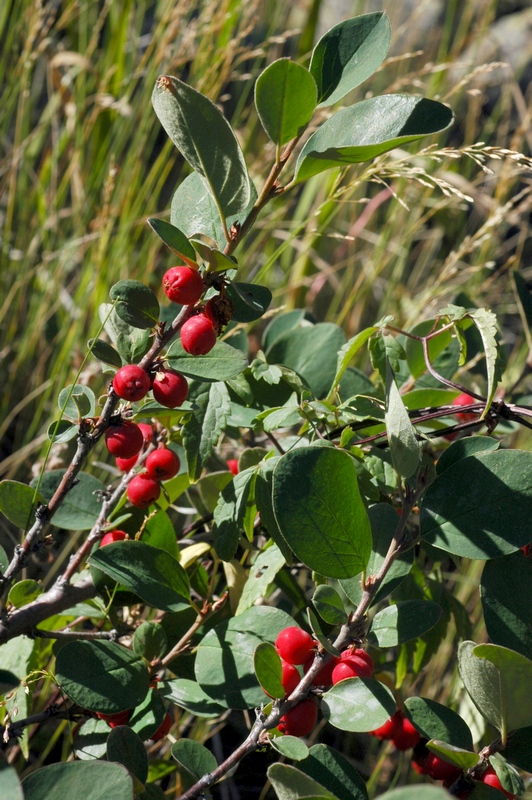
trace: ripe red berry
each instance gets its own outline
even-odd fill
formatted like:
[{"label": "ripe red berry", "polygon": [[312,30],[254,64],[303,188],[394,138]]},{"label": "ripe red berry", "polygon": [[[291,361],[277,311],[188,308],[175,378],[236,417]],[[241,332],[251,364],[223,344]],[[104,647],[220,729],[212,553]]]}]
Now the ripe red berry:
[{"label": "ripe red berry", "polygon": [[298,627],[294,626],[282,630],[278,635],[275,644],[277,651],[282,659],[293,665],[301,665],[305,663],[314,649],[315,643],[310,634]]},{"label": "ripe red berry", "polygon": [[286,695],[290,695],[296,688],[299,684],[301,677],[296,667],[288,662],[282,660],[282,684],[285,691]]},{"label": "ripe red berry", "polygon": [[499,779],[494,768],[490,764],[481,777],[480,781],[500,791],[508,798],[512,799],[516,797],[516,795],[509,792],[503,788],[502,784]]},{"label": "ripe red berry", "polygon": [[333,685],[347,678],[357,677],[366,678],[371,678],[374,670],[373,663],[369,664],[367,659],[356,655],[356,650],[350,655],[341,659],[332,672],[332,681]]},{"label": "ripe red berry", "polygon": [[204,290],[203,279],[199,271],[188,266],[177,266],[168,270],[163,277],[163,286],[166,296],[173,302],[183,305],[195,305],[199,300]]},{"label": "ripe red berry", "polygon": [[314,729],[317,719],[317,707],[313,698],[306,698],[281,717],[278,728],[283,734],[299,737],[308,735]]},{"label": "ripe red berry", "polygon": [[116,373],[113,379],[113,387],[118,397],[130,401],[138,401],[145,397],[149,390],[151,381],[147,371],[134,364],[122,366]]},{"label": "ripe red berry", "polygon": [[526,558],[530,557],[532,546],[532,544],[527,544],[520,548]]},{"label": "ripe red berry", "polygon": [[151,739],[154,741],[158,741],[165,737],[169,732],[172,726],[173,722],[172,716],[167,712],[165,717],[162,723],[156,732],[152,735]]},{"label": "ripe red berry", "polygon": [[144,472],[132,478],[127,488],[127,497],[134,506],[141,508],[145,508],[158,499],[161,492],[160,484]]},{"label": "ripe red berry", "polygon": [[141,430],[143,435],[144,441],[147,445],[151,443],[153,439],[153,435],[154,431],[152,425],[147,423],[139,422],[138,426]]},{"label": "ripe red berry", "polygon": [[105,435],[106,447],[113,456],[128,459],[138,454],[142,448],[144,441],[142,432],[138,425],[130,421],[124,421],[119,425],[115,425],[108,428]]},{"label": "ripe red berry", "polygon": [[100,543],[100,547],[103,547],[114,542],[122,541],[122,540],[126,539],[127,535],[125,532],[118,530],[114,530],[105,534]]},{"label": "ripe red berry", "polygon": [[462,770],[458,767],[444,760],[435,754],[430,752],[424,763],[427,773],[435,780],[447,781],[452,779],[454,781],[461,774]]},{"label": "ripe red berry", "polygon": [[160,448],[149,454],[147,458],[145,464],[148,476],[156,481],[164,481],[173,478],[179,471],[180,465],[180,461],[177,455],[171,450],[167,448]]},{"label": "ripe red berry", "polygon": [[186,400],[188,393],[188,383],[185,377],[181,373],[171,370],[162,369],[158,371],[154,380],[152,388],[154,397],[159,404],[169,408],[175,408],[179,406]]},{"label": "ripe red berry", "polygon": [[106,722],[112,728],[122,725],[126,725],[132,713],[132,709],[127,709],[127,710],[113,714],[105,714],[96,712],[96,716],[100,719]]},{"label": "ripe red berry", "polygon": [[199,314],[187,320],[183,325],[181,329],[180,336],[182,345],[186,352],[195,356],[207,354],[215,345],[217,336],[215,327],[210,319],[205,314]]},{"label": "ripe red berry", "polygon": [[[478,402],[477,399],[466,393],[461,393],[452,401],[452,405],[457,406],[466,406]],[[473,412],[459,412],[455,415],[462,421],[471,421],[477,419],[477,414]]]},{"label": "ripe red berry", "polygon": [[[323,686],[328,687],[332,685],[332,673],[337,664],[340,663],[340,659],[336,657],[332,657],[318,672],[312,681],[312,686]],[[314,653],[312,653],[305,663],[303,668],[305,674],[313,664],[314,660]]]},{"label": "ripe red berry", "polygon": [[414,747],[419,742],[421,737],[419,733],[408,719],[401,714],[400,723],[400,727],[398,724],[391,738],[394,745],[399,751],[404,751]]},{"label": "ripe red berry", "polygon": [[123,472],[128,472],[136,465],[138,458],[138,454],[128,459],[122,458],[115,458],[116,466]]},{"label": "ripe red berry", "polygon": [[380,727],[369,732],[371,734],[382,740],[392,739],[396,731],[401,729],[400,716],[400,712],[398,711]]},{"label": "ripe red berry", "polygon": [[238,464],[238,459],[228,459],[227,461],[227,465],[230,471],[233,475],[237,475],[239,471]]}]

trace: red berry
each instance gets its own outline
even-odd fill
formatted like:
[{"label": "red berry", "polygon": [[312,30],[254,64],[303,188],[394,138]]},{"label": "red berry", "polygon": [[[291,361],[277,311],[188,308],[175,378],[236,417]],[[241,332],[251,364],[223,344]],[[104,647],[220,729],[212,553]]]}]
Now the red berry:
[{"label": "red berry", "polygon": [[317,719],[317,707],[313,698],[306,698],[299,703],[281,717],[278,727],[281,733],[298,737],[307,735],[314,729]]},{"label": "red berry", "polygon": [[152,425],[147,423],[139,422],[138,426],[141,430],[143,435],[144,441],[147,445],[151,443],[153,439],[153,435],[154,431]]},{"label": "red berry", "polygon": [[166,736],[169,732],[172,726],[173,722],[172,716],[167,712],[165,717],[162,723],[156,732],[152,735],[151,739],[154,741],[158,741]]},{"label": "red berry", "polygon": [[341,657],[340,655],[341,660],[349,660],[353,657],[356,657],[359,661],[363,661],[370,669],[372,675],[374,671],[374,663],[370,655],[364,649],[360,648],[349,648],[341,653]]},{"label": "red berry", "polygon": [[439,780],[446,781],[451,779],[455,780],[460,775],[462,771],[459,767],[448,762],[433,753],[430,753],[425,760],[424,766],[428,775],[435,780]]},{"label": "red berry", "polygon": [[[452,405],[457,406],[466,406],[478,402],[478,400],[470,395],[465,393],[461,393],[452,401]],[[462,421],[471,421],[477,419],[477,414],[473,412],[459,412],[455,415]]]},{"label": "red berry", "polygon": [[151,381],[147,371],[134,364],[121,367],[116,373],[113,379],[113,387],[116,393],[120,398],[131,401],[138,401],[145,397],[149,390]]},{"label": "red berry", "polygon": [[115,458],[116,466],[123,472],[128,472],[136,465],[138,458],[138,454],[128,459],[122,458]]},{"label": "red berry", "polygon": [[154,502],[159,498],[161,491],[160,484],[144,472],[132,478],[127,488],[127,497],[134,506],[141,508],[145,508]]},{"label": "red berry", "polygon": [[96,711],[96,716],[100,719],[106,722],[109,726],[113,728],[122,725],[126,725],[132,713],[132,709],[127,709],[127,710],[113,714],[103,714]]},{"label": "red berry", "polygon": [[177,455],[171,450],[167,448],[160,448],[149,454],[147,458],[145,464],[149,477],[157,481],[164,481],[173,478],[179,471],[180,465],[180,461]]},{"label": "red berry", "polygon": [[392,739],[396,731],[400,731],[402,727],[401,724],[401,718],[400,711],[398,711],[381,726],[375,730],[368,732],[371,734],[382,740]]},{"label": "red berry", "polygon": [[177,266],[168,270],[163,277],[163,288],[168,298],[173,302],[183,305],[195,305],[199,300],[204,290],[203,279],[199,271],[188,266]]},{"label": "red berry", "polygon": [[174,408],[180,406],[186,400],[188,393],[188,383],[185,377],[181,373],[171,370],[164,369],[157,372],[152,388],[154,397],[159,404],[169,408]]},{"label": "red berry", "polygon": [[227,461],[227,465],[230,471],[233,475],[237,475],[239,471],[238,464],[238,459],[228,459]]},{"label": "red berry", "polygon": [[144,441],[141,429],[134,422],[128,421],[124,421],[119,425],[115,425],[108,428],[105,435],[106,447],[113,456],[128,459],[138,454],[142,448]]},{"label": "red berry", "polygon": [[503,788],[502,784],[499,779],[494,768],[490,765],[485,771],[479,780],[484,783],[500,791],[508,798],[512,799],[516,797],[516,795],[509,792]]},{"label": "red berry", "polygon": [[398,726],[391,738],[396,748],[401,751],[404,751],[414,747],[420,740],[420,734],[414,727],[407,718],[401,715],[400,723],[401,727]]},{"label": "red berry", "polygon": [[[312,686],[323,686],[328,687],[332,685],[332,673],[337,664],[340,663],[340,659],[336,657],[332,657],[318,672],[312,682]],[[304,673],[308,672],[314,661],[314,655],[313,652],[304,665]]]},{"label": "red berry", "polygon": [[187,320],[182,326],[180,334],[182,345],[186,352],[195,356],[204,355],[211,351],[215,344],[217,336],[215,327],[210,319],[203,314],[199,314]]},{"label": "red berry", "polygon": [[373,666],[370,666],[365,659],[353,654],[350,656],[342,659],[335,667],[332,673],[332,681],[333,685],[347,678],[359,677],[364,678],[370,678],[373,674]]},{"label": "red berry", "polygon": [[100,547],[103,547],[114,542],[122,541],[122,540],[126,539],[127,535],[125,532],[118,530],[113,530],[104,535],[100,543]]},{"label": "red berry", "polygon": [[307,660],[314,649],[315,643],[310,634],[298,627],[294,626],[282,630],[278,635],[275,644],[277,650],[282,659],[293,665],[304,664]]},{"label": "red berry", "polygon": [[301,677],[296,667],[288,662],[282,660],[282,684],[285,691],[286,695],[290,695],[296,688],[299,684]]},{"label": "red berry", "polygon": [[531,552],[532,544],[528,544],[520,548],[526,558],[530,557]]}]

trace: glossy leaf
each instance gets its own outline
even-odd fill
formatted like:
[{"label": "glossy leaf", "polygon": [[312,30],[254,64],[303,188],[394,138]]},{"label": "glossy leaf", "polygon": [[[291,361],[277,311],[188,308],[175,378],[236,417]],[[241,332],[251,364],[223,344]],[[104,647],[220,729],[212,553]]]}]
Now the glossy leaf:
[{"label": "glossy leaf", "polygon": [[[32,520],[33,502],[35,493],[33,488],[20,482],[11,480],[5,480],[0,482],[0,510],[5,517],[16,526],[24,530],[28,527]],[[44,492],[37,495],[37,501],[45,502],[44,496]]]},{"label": "glossy leaf", "polygon": [[310,121],[317,103],[317,87],[314,79],[307,69],[287,58],[281,58],[268,66],[257,79],[255,86],[255,103],[260,120],[266,132],[275,144],[283,145],[301,133]]},{"label": "glossy leaf", "polygon": [[438,102],[414,95],[389,94],[371,98],[339,111],[327,120],[322,125],[306,142],[298,158],[295,180],[300,182],[333,167],[344,166],[369,160],[390,150],[447,128],[453,120],[453,114],[449,108]]},{"label": "glossy leaf", "polygon": [[133,787],[132,778],[124,767],[119,764],[96,760],[52,764],[32,772],[22,782],[25,800],[65,800],[65,798],[83,798],[83,800],[107,800],[111,797],[115,800],[133,800]]},{"label": "glossy leaf", "polygon": [[114,542],[94,552],[89,559],[89,564],[97,568],[156,608],[165,611],[178,611],[189,603],[189,585],[188,576],[176,559],[165,551],[140,541]]},{"label": "glossy leaf", "polygon": [[231,282],[227,287],[226,294],[233,304],[233,311],[232,320],[236,322],[252,322],[262,317],[269,307],[272,300],[272,292],[266,287],[261,285],[235,282]]},{"label": "glossy leaf", "polygon": [[180,258],[180,262],[192,266],[196,266],[196,255],[193,247],[185,235],[180,229],[164,220],[156,218],[148,218],[147,222],[153,230],[166,245]]},{"label": "glossy leaf", "polygon": [[452,764],[464,770],[466,770],[476,765],[479,761],[479,757],[477,753],[453,745],[444,741],[433,739],[428,742],[427,746],[429,750],[439,756],[445,761]]},{"label": "glossy leaf", "polygon": [[526,557],[520,550],[513,554],[487,562],[484,568],[480,586],[482,606],[487,632],[492,642],[509,648],[518,652],[532,660],[532,604],[529,600],[532,596],[532,558]]},{"label": "glossy leaf", "polygon": [[518,450],[500,450],[494,452],[482,453],[460,460],[442,474],[431,484],[424,497],[420,520],[422,537],[429,543],[447,552],[473,559],[488,559],[512,553],[530,541],[530,531],[529,520],[532,514],[532,453]]},{"label": "glossy leaf", "polygon": [[119,369],[123,364],[122,358],[112,345],[101,339],[90,339],[88,342],[88,346],[93,356],[104,363]]},{"label": "glossy leaf", "polygon": [[474,647],[473,656],[489,662],[498,670],[498,689],[497,694],[498,704],[502,712],[503,725],[500,729],[504,737],[506,731],[528,726],[532,724],[532,697],[528,688],[532,685],[532,661],[524,656],[509,649],[495,644],[485,644]]},{"label": "glossy leaf", "polygon": [[388,17],[382,12],[361,15],[341,22],[326,32],[313,49],[309,70],[318,85],[318,102],[322,105],[333,104],[373,74],[383,61],[389,49],[391,33]]},{"label": "glossy leaf", "polygon": [[415,431],[403,402],[395,381],[389,362],[387,360],[386,381],[386,399],[385,418],[387,434],[394,467],[403,478],[410,478],[416,471],[420,463],[420,450]]},{"label": "glossy leaf", "polygon": [[236,616],[254,605],[255,601],[266,595],[267,589],[275,579],[275,577],[285,564],[285,558],[278,546],[274,544],[269,547],[259,554],[257,558],[254,562],[250,570],[249,576],[244,586],[236,612]]},{"label": "glossy leaf", "polygon": [[226,217],[243,211],[248,205],[251,195],[250,181],[241,148],[231,127],[219,109],[206,96],[174,77],[162,76],[157,80],[152,96],[153,107],[167,134],[191,166],[204,180],[222,216]]},{"label": "glossy leaf", "polygon": [[206,718],[216,718],[226,711],[226,706],[219,705],[208,695],[202,690],[198,683],[189,679],[181,678],[160,682],[158,686],[159,691],[162,697],[178,706],[187,710],[196,716]]},{"label": "glossy leaf", "polygon": [[368,794],[364,781],[348,760],[334,748],[324,744],[317,744],[310,747],[309,757],[297,766],[306,774],[332,791],[339,800],[367,800]]},{"label": "glossy leaf", "polygon": [[280,800],[298,800],[302,798],[325,800],[339,800],[335,795],[319,783],[294,766],[280,763],[275,763],[268,768],[267,773],[269,779],[279,799]]},{"label": "glossy leaf", "polygon": [[138,281],[126,279],[120,281],[112,286],[110,290],[111,300],[116,301],[116,312],[121,319],[133,328],[150,329],[156,325],[160,316],[159,304],[156,296],[150,288]]},{"label": "glossy leaf", "polygon": [[343,625],[347,620],[347,615],[340,596],[333,587],[326,584],[322,584],[317,587],[312,598],[313,605],[321,618],[330,625]]},{"label": "glossy leaf", "polygon": [[372,622],[370,636],[371,641],[381,648],[393,647],[421,636],[436,625],[441,615],[441,608],[434,602],[427,600],[413,600],[402,601],[383,609],[376,614]]},{"label": "glossy leaf", "polygon": [[391,692],[385,685],[374,679],[358,678],[349,678],[339,682],[323,695],[321,708],[324,715],[332,725],[342,730],[356,732],[365,732],[373,730],[384,724],[396,712],[396,702]]},{"label": "glossy leaf", "polygon": [[[70,490],[53,517],[53,525],[68,530],[91,530],[101,511],[101,498],[106,488],[104,484],[88,473],[80,472],[77,476],[77,482]],[[61,469],[49,471],[45,473],[40,485],[40,492],[46,502],[50,501],[61,481],[65,471]]]},{"label": "glossy leaf", "polygon": [[227,418],[230,413],[230,402],[228,392],[224,384],[216,383],[199,385],[193,394],[194,408],[191,417],[187,420],[182,429],[183,442],[188,462],[188,471],[191,482],[195,482],[200,478],[203,468],[220,436],[225,427]]},{"label": "glossy leaf", "polygon": [[419,697],[409,697],[405,702],[405,706],[408,717],[422,736],[428,739],[436,739],[456,746],[466,750],[473,750],[473,741],[471,732],[467,724],[458,714],[447,707],[431,699]]},{"label": "glossy leaf", "polygon": [[283,537],[294,552],[307,566],[328,577],[347,578],[357,574],[365,568],[371,552],[371,530],[366,510],[359,490],[353,459],[345,452],[330,448],[307,447],[295,449],[283,456],[274,471],[273,492],[273,504],[276,520]]},{"label": "glossy leaf", "polygon": [[107,714],[117,713],[133,707],[142,702],[148,692],[149,684],[149,673],[144,659],[116,643],[101,640],[89,641],[72,641],[63,646],[56,656],[56,679],[63,692],[72,700],[83,708]]},{"label": "glossy leaf", "polygon": [[235,377],[242,373],[247,367],[247,360],[245,355],[239,350],[224,342],[218,341],[208,354],[201,356],[193,356],[186,352],[179,339],[174,341],[168,350],[168,360],[171,367],[189,378],[212,381],[224,381]]},{"label": "glossy leaf", "polygon": [[219,558],[225,561],[231,560],[234,556],[240,537],[244,531],[246,516],[249,508],[253,506],[253,488],[257,469],[253,467],[247,470],[238,473],[223,489],[213,514],[214,523],[213,530],[213,543]]},{"label": "glossy leaf", "polygon": [[464,458],[484,452],[491,452],[500,448],[500,441],[489,436],[473,435],[454,442],[445,450],[439,458],[436,464],[436,471],[438,475],[442,474],[445,470]]},{"label": "glossy leaf", "polygon": [[284,698],[286,693],[282,683],[282,666],[280,657],[275,647],[270,642],[262,642],[257,647],[254,654],[254,669],[258,680],[265,693],[274,698]]},{"label": "glossy leaf", "polygon": [[183,738],[177,741],[172,745],[171,752],[172,758],[187,770],[197,781],[205,775],[214,771],[218,765],[216,759],[212,753],[199,742],[191,739]]},{"label": "glossy leaf", "polygon": [[221,623],[207,633],[199,644],[195,664],[196,678],[201,687],[213,700],[227,708],[240,709],[252,708],[264,702],[264,694],[255,676],[253,659],[256,648],[263,640],[273,644],[280,631],[293,624],[293,619],[280,609],[264,606],[257,606],[249,609],[238,616]]},{"label": "glossy leaf", "polygon": [[286,758],[297,761],[300,761],[307,758],[309,754],[309,749],[307,746],[301,739],[294,736],[286,735],[271,738],[270,743],[274,749]]},{"label": "glossy leaf", "polygon": [[126,725],[121,725],[111,730],[107,742],[107,761],[120,763],[142,783],[145,783],[148,775],[148,757],[142,740],[131,728]]}]

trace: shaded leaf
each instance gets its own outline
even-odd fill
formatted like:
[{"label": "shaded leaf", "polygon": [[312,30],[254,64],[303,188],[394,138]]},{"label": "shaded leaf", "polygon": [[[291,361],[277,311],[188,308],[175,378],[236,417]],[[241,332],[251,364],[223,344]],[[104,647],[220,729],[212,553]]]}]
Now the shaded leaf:
[{"label": "shaded leaf", "polygon": [[[77,476],[77,483],[70,489],[61,505],[55,513],[53,519],[54,525],[67,530],[91,530],[100,513],[103,494],[106,488],[104,484],[88,473],[80,472]],[[45,473],[41,482],[39,490],[46,503],[50,501],[64,476],[65,470],[60,469],[50,471]],[[31,485],[35,485],[36,479]]]},{"label": "shaded leaf", "polygon": [[157,324],[160,315],[159,304],[156,296],[150,288],[138,281],[128,279],[119,281],[110,288],[110,296],[113,301],[117,301],[115,309],[119,317],[131,327],[143,329],[151,329]]},{"label": "shaded leaf", "polygon": [[246,515],[249,509],[254,507],[253,500],[253,490],[256,474],[256,467],[238,473],[223,489],[213,514],[214,524],[212,533],[214,546],[219,557],[225,561],[230,561],[234,556],[240,537],[244,531]]},{"label": "shaded leaf", "polygon": [[216,759],[212,753],[198,741],[182,738],[172,744],[171,752],[172,758],[185,768],[189,773],[193,775],[196,781],[205,775],[214,771],[218,765]]},{"label": "shaded leaf", "polygon": [[441,608],[434,602],[427,600],[418,600],[413,599],[399,602],[380,611],[375,616],[371,625],[370,640],[379,647],[393,647],[421,636],[436,625],[441,615]]},{"label": "shaded leaf", "polygon": [[226,711],[226,706],[218,704],[208,695],[203,691],[197,682],[187,679],[179,678],[174,680],[159,682],[158,689],[162,697],[178,706],[187,710],[196,716],[206,718],[216,718]]},{"label": "shaded leaf", "polygon": [[142,740],[131,728],[126,725],[121,725],[111,730],[107,740],[107,761],[120,763],[142,783],[145,783],[148,776],[148,757]]},{"label": "shaded leaf", "polygon": [[193,395],[194,408],[190,418],[186,420],[182,430],[183,442],[187,458],[189,479],[195,483],[200,477],[204,466],[211,454],[213,449],[226,425],[226,421],[231,409],[228,391],[223,383],[200,384]]},{"label": "shaded leaf", "polygon": [[532,697],[528,688],[532,685],[532,661],[524,656],[505,647],[493,644],[484,644],[475,646],[473,655],[494,665],[498,673],[498,680],[497,701],[502,713],[502,725],[499,729],[504,739],[507,731],[532,725]]},{"label": "shaded leaf", "polygon": [[500,446],[500,441],[489,436],[473,435],[464,438],[452,443],[442,454],[439,458],[436,464],[436,473],[439,475],[458,461],[478,453],[498,450]]},{"label": "shaded leaf", "polygon": [[226,294],[233,304],[233,309],[232,320],[236,322],[251,322],[256,320],[263,316],[272,301],[272,293],[267,287],[255,284],[232,282],[227,287]]},{"label": "shaded leaf", "polygon": [[447,707],[430,699],[419,697],[409,697],[405,702],[405,707],[408,717],[422,736],[428,739],[436,739],[466,750],[473,750],[472,734],[467,724],[458,714]]},{"label": "shaded leaf", "polygon": [[111,797],[115,800],[133,800],[133,787],[132,778],[124,767],[118,764],[97,760],[61,763],[52,764],[29,774],[22,782],[25,800],[65,800],[65,798],[83,798],[83,800],[107,800]]},{"label": "shaded leaf", "polygon": [[312,601],[320,617],[326,622],[331,625],[343,625],[347,620],[347,614],[343,605],[342,599],[333,587],[326,584],[322,584],[317,587],[313,596]]},{"label": "shaded leaf", "polygon": [[[0,510],[8,520],[18,527],[24,530],[28,527],[31,521],[34,508],[33,502],[35,493],[33,488],[20,482],[11,480],[5,480],[0,483]],[[37,502],[45,502],[44,493],[39,493],[36,499]]]},{"label": "shaded leaf", "polygon": [[530,601],[532,594],[532,560],[519,550],[514,554],[487,562],[483,571],[480,588],[483,613],[487,631],[491,641],[496,644],[502,645],[518,652],[532,660],[532,605]]},{"label": "shaded leaf", "polygon": [[316,780],[333,792],[339,800],[367,800],[368,794],[364,781],[348,760],[332,747],[324,744],[316,744],[311,747],[309,757],[298,766],[303,772]]},{"label": "shaded leaf", "polygon": [[336,371],[327,400],[331,400],[336,388],[348,367],[350,362],[356,354],[364,345],[377,330],[378,332],[378,327],[374,326],[362,331],[347,341],[338,352],[337,357],[337,366]]},{"label": "shaded leaf", "polygon": [[250,569],[248,579],[245,584],[243,590],[236,612],[236,616],[254,605],[255,601],[264,596],[270,584],[274,581],[275,577],[285,564],[285,558],[278,546],[274,544],[259,554]]},{"label": "shaded leaf", "polygon": [[294,766],[280,763],[270,765],[267,771],[268,777],[279,799],[280,800],[299,800],[299,798],[308,798],[314,800],[317,798],[327,800],[339,800],[330,791],[313,779]]}]

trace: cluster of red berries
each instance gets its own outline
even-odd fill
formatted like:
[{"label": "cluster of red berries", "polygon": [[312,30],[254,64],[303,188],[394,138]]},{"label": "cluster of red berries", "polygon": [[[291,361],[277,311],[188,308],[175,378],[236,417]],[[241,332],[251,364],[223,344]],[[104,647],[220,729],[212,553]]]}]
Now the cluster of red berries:
[{"label": "cluster of red berries", "polygon": [[[215,345],[219,328],[218,321],[212,302],[208,301],[203,311],[190,317],[182,326],[180,333],[181,342],[185,351],[194,356],[206,355]],[[163,277],[163,287],[166,295],[171,301],[181,305],[192,306],[196,305],[204,292],[204,284],[203,279],[199,271],[189,266],[176,266],[168,270]]]},{"label": "cluster of red berries", "polygon": [[188,382],[182,374],[174,370],[161,368],[153,376],[138,365],[130,364],[122,367],[117,371],[113,379],[113,388],[117,396],[130,402],[136,402],[142,400],[151,389],[155,400],[161,405],[170,408],[180,407],[186,399],[188,394]]},{"label": "cluster of red berries", "polygon": [[[96,712],[96,716],[107,723],[112,728],[127,724],[133,712],[133,709],[129,709],[115,714],[105,714]],[[172,726],[173,722],[172,716],[167,712],[163,721],[155,733],[151,737],[152,741],[158,741],[165,737],[169,732]]]},{"label": "cluster of red berries", "polygon": [[[301,680],[301,676],[297,666],[302,666],[305,673],[309,670],[314,660],[317,644],[310,634],[295,625],[281,631],[277,637],[275,645],[282,662],[282,684],[287,696],[293,692]],[[313,679],[312,685],[327,688],[347,678],[357,677],[368,678],[373,675],[374,667],[372,659],[363,649],[350,647],[339,656],[329,659]],[[317,708],[314,698],[310,697],[304,699],[281,717],[278,728],[283,733],[295,736],[304,736],[310,733],[316,724]]]},{"label": "cluster of red berries", "polygon": [[383,740],[391,740],[398,750],[404,751],[414,747],[420,742],[420,734],[399,708],[393,716],[377,729],[370,732],[373,735]]}]

